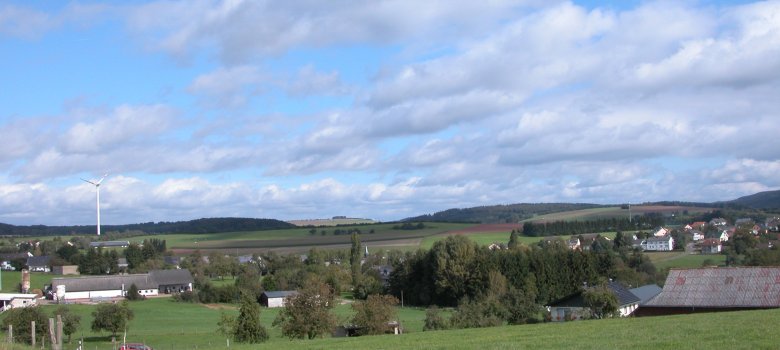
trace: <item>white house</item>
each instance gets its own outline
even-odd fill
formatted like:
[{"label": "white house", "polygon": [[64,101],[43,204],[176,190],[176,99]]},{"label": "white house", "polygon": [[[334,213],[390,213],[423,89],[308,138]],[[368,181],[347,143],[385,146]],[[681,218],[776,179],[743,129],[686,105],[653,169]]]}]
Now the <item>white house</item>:
[{"label": "white house", "polygon": [[666,236],[664,237],[650,237],[643,241],[641,245],[643,250],[650,251],[669,251],[673,250],[674,246],[674,239],[670,236]]},{"label": "white house", "polygon": [[720,234],[719,239],[721,242],[725,242],[729,240],[730,236],[729,231],[727,230],[722,230]]},{"label": "white house", "polygon": [[5,311],[12,308],[16,308],[37,305],[38,294],[3,293],[0,293],[0,311]]},{"label": "white house", "polygon": [[692,240],[695,241],[699,241],[704,239],[705,237],[704,233],[698,230],[691,230],[690,232],[692,235]]}]

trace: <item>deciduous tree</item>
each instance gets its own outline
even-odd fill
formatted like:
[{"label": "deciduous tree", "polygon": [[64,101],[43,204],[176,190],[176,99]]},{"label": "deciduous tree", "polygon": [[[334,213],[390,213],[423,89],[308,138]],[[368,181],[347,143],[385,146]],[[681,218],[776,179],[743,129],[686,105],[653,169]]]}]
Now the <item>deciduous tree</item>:
[{"label": "deciduous tree", "polygon": [[359,334],[368,335],[384,334],[388,329],[388,322],[397,319],[397,312],[394,306],[398,304],[398,299],[389,295],[371,295],[364,301],[357,301],[352,304],[352,309],[356,312],[351,322],[360,327]]},{"label": "deciduous tree", "polygon": [[94,318],[90,328],[95,332],[108,331],[115,335],[121,331],[126,331],[129,321],[133,319],[134,315],[127,302],[125,301],[117,304],[100,304],[92,314]]},{"label": "deciduous tree", "polygon": [[333,299],[333,293],[329,285],[318,280],[309,280],[297,295],[288,298],[284,308],[280,311],[272,325],[280,327],[283,335],[292,339],[301,339],[306,338],[311,339],[323,336],[330,333],[336,323],[336,318],[331,314],[330,309],[334,306]]}]

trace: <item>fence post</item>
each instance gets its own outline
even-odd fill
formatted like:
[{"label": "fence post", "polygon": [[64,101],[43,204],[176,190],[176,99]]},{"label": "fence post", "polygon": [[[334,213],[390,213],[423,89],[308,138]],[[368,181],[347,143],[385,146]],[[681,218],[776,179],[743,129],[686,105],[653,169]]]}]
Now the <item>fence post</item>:
[{"label": "fence post", "polygon": [[13,343],[13,327],[14,326],[10,325],[8,327],[8,338],[7,342],[9,343]]},{"label": "fence post", "polygon": [[35,321],[31,321],[31,343],[32,347],[35,347],[36,343],[36,323]]}]

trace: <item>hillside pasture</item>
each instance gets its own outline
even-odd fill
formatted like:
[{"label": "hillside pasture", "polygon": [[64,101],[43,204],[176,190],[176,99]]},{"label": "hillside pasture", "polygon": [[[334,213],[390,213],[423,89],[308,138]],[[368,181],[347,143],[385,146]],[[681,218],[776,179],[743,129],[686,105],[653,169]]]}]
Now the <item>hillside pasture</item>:
[{"label": "hillside pasture", "polygon": [[[525,221],[535,222],[572,221],[582,221],[609,218],[629,217],[629,210],[617,206],[613,207],[608,207],[587,209],[547,214],[534,217]],[[643,215],[649,213],[659,213],[664,214],[681,213],[686,211],[690,213],[705,212],[713,209],[711,208],[680,206],[639,205],[635,206],[631,206],[630,215]]]},{"label": "hillside pasture", "polygon": [[[414,308],[399,308],[399,316],[407,334],[396,336],[391,335],[290,341],[282,337],[279,329],[270,325],[280,310],[262,308],[261,322],[269,332],[270,341],[260,344],[230,344],[230,349],[431,349],[500,349],[515,348],[548,349],[570,348],[585,349],[769,349],[777,348],[776,325],[780,323],[780,310],[743,311],[671,316],[596,320],[426,332],[421,331],[424,309]],[[130,323],[127,334],[127,342],[145,342],[158,350],[191,349],[207,350],[227,348],[225,339],[215,331],[221,312],[236,316],[237,311],[234,305],[208,305],[176,303],[169,298],[158,298],[130,304],[136,316]],[[89,329],[95,305],[69,305],[70,310],[82,316],[80,329],[74,334],[74,342],[83,335],[86,349],[110,349],[110,336],[106,333],[94,333]],[[353,314],[349,305],[340,305],[333,309],[340,321],[344,322]],[[51,313],[56,306],[45,306],[46,313]]]}]

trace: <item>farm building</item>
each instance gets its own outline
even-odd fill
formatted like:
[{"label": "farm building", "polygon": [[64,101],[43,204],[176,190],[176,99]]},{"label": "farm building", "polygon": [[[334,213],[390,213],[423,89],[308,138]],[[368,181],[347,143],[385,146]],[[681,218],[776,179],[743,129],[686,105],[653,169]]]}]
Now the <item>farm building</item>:
[{"label": "farm building", "polygon": [[636,316],[646,316],[741,310],[780,308],[780,267],[732,267],[718,268],[713,267],[693,269],[672,269],[669,273],[662,291],[638,310]]},{"label": "farm building", "polygon": [[298,291],[264,291],[260,297],[262,305],[270,308],[277,307],[283,307],[285,302],[290,297],[298,294]]},{"label": "farm building", "polygon": [[[550,314],[551,320],[555,322],[560,321],[585,319],[590,315],[590,311],[586,304],[581,292],[579,292],[559,300],[550,304],[547,308]],[[640,299],[619,283],[611,280],[608,284],[608,288],[614,293],[618,300],[618,312],[621,317],[625,317],[631,315],[638,307]]]},{"label": "farm building", "polygon": [[704,239],[701,245],[701,254],[717,254],[721,253],[722,249],[722,243],[719,239],[715,238]]},{"label": "farm building", "polygon": [[0,311],[5,311],[12,308],[25,307],[27,306],[36,305],[38,296],[37,294],[30,294],[8,293],[0,293]]},{"label": "farm building", "polygon": [[56,275],[79,275],[78,266],[76,265],[63,265],[61,266],[52,266],[52,273]]},{"label": "farm building", "polygon": [[180,270],[153,270],[146,274],[119,275],[64,278],[52,278],[51,290],[54,298],[59,300],[92,299],[123,297],[133,284],[138,288],[140,294],[144,296],[151,296],[192,290],[193,279],[188,269]]},{"label": "farm building", "polygon": [[129,241],[96,241],[94,242],[90,242],[90,247],[94,248],[101,247],[114,247],[125,248],[129,246]]},{"label": "farm building", "polygon": [[50,263],[50,256],[31,256],[33,257],[28,257],[26,261],[26,265],[31,272],[51,272]]},{"label": "farm building", "polygon": [[642,306],[662,291],[662,288],[655,284],[646,285],[636,288],[630,289],[629,291],[640,299],[639,304],[640,308]]}]

